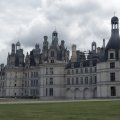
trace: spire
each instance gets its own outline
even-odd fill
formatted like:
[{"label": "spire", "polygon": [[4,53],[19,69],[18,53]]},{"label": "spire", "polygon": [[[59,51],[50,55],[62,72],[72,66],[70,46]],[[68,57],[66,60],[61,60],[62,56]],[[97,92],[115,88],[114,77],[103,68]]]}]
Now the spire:
[{"label": "spire", "polygon": [[116,13],[114,10],[114,15],[115,17],[115,13]]}]

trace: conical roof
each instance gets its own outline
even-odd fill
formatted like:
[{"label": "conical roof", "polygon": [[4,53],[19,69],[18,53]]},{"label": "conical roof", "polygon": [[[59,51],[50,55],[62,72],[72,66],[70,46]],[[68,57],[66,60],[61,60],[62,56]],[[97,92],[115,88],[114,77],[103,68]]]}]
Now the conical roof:
[{"label": "conical roof", "polygon": [[118,17],[114,16],[111,18],[111,23],[112,27],[111,32],[111,36],[106,46],[106,50],[113,49],[117,50],[120,49],[120,43],[119,32],[119,28],[118,24],[119,26],[119,21]]},{"label": "conical roof", "polygon": [[110,38],[106,46],[106,50],[113,49],[120,49],[120,41],[119,34],[113,33]]},{"label": "conical roof", "polygon": [[118,24],[119,20],[118,17],[115,16],[111,18],[111,23]]}]

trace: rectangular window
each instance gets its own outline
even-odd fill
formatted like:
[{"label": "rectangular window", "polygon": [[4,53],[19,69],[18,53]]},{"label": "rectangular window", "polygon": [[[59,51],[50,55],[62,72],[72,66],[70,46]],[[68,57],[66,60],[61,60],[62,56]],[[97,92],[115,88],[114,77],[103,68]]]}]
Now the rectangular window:
[{"label": "rectangular window", "polygon": [[79,84],[78,77],[76,77],[76,85],[78,85]]},{"label": "rectangular window", "polygon": [[48,68],[46,68],[46,74],[48,74]]},{"label": "rectangular window", "polygon": [[51,63],[54,63],[54,60],[51,60]]},{"label": "rectangular window", "polygon": [[94,72],[96,72],[97,71],[95,66],[94,68]]},{"label": "rectangular window", "polygon": [[51,57],[54,57],[54,51],[51,51]]},{"label": "rectangular window", "polygon": [[114,53],[110,53],[110,59],[114,59]]},{"label": "rectangular window", "polygon": [[115,73],[110,73],[110,81],[113,81],[111,82],[115,81]]},{"label": "rectangular window", "polygon": [[72,85],[74,85],[74,78],[72,78]]},{"label": "rectangular window", "polygon": [[90,84],[92,84],[92,76],[90,76]]},{"label": "rectangular window", "polygon": [[53,68],[50,68],[50,74],[53,74]]},{"label": "rectangular window", "polygon": [[94,81],[95,79],[94,84],[98,83],[97,82],[97,76],[94,76]]},{"label": "rectangular window", "polygon": [[25,78],[27,78],[27,73],[25,73]]},{"label": "rectangular window", "polygon": [[92,72],[92,66],[90,69],[90,72]]},{"label": "rectangular window", "polygon": [[88,77],[85,77],[85,84],[88,84]]},{"label": "rectangular window", "polygon": [[48,96],[48,92],[46,87],[46,96]]},{"label": "rectangular window", "polygon": [[53,88],[50,88],[49,91],[49,95],[52,96],[53,96]]},{"label": "rectangular window", "polygon": [[29,77],[29,71],[28,73],[28,79]]},{"label": "rectangular window", "polygon": [[78,69],[76,69],[76,74],[78,74]]},{"label": "rectangular window", "polygon": [[38,72],[36,72],[36,77],[38,77]]},{"label": "rectangular window", "polygon": [[67,85],[70,85],[70,78],[67,78]]},{"label": "rectangular window", "polygon": [[36,80],[36,86],[38,86],[38,80]]},{"label": "rectangular window", "polygon": [[74,74],[74,70],[72,70],[72,74]]},{"label": "rectangular window", "polygon": [[80,83],[82,86],[83,82],[83,77],[81,77],[80,79]]},{"label": "rectangular window", "polygon": [[36,77],[36,73],[35,71],[33,76]]},{"label": "rectangular window", "polygon": [[110,63],[110,68],[113,69],[111,68],[115,68],[115,63],[113,62]]},{"label": "rectangular window", "polygon": [[116,96],[116,87],[112,86],[114,87],[111,87],[111,96]]},{"label": "rectangular window", "polygon": [[53,85],[53,78],[50,78],[50,85]]},{"label": "rectangular window", "polygon": [[70,74],[70,70],[67,70],[67,74]]},{"label": "rectangular window", "polygon": [[33,80],[31,80],[31,87],[33,87]]},{"label": "rectangular window", "polygon": [[48,79],[46,77],[46,85],[48,85]]},{"label": "rectangular window", "polygon": [[83,73],[83,69],[81,67],[80,72]]},{"label": "rectangular window", "polygon": [[88,68],[85,68],[85,73],[88,73]]},{"label": "rectangular window", "polygon": [[31,72],[31,78],[33,78],[33,72]]},{"label": "rectangular window", "polygon": [[27,87],[27,81],[25,81],[25,87]]}]

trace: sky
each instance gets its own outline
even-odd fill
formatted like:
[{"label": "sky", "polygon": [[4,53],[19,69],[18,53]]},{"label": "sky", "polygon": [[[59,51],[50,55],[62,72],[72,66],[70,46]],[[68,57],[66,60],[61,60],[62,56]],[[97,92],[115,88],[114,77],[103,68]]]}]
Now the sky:
[{"label": "sky", "polygon": [[91,44],[94,40],[97,44],[97,47],[101,47],[102,45],[103,38],[105,38],[107,43],[110,37],[111,31],[111,17],[113,17],[115,12],[116,16],[120,17],[120,0],[23,0],[0,0],[0,63],[5,63],[6,65],[8,52],[11,53],[11,45],[12,43],[16,43],[18,40],[21,44],[21,48],[25,49],[24,50],[24,53],[29,52],[33,49],[36,43],[40,44],[40,47],[42,50],[43,38],[46,34],[48,37],[49,44],[50,46],[52,40],[51,38],[52,33],[55,29],[58,33],[59,41],[64,40],[67,48],[71,51],[71,48],[72,44],[76,44],[78,50],[85,51],[91,49]]}]

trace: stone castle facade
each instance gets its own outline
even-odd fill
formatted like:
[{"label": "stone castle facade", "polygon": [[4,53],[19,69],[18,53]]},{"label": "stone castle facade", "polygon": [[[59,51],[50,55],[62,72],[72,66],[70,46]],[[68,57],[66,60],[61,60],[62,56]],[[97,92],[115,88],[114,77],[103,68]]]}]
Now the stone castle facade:
[{"label": "stone castle facade", "polygon": [[76,44],[72,45],[72,54],[70,59],[70,52],[66,47],[65,42],[63,39],[59,45],[58,43],[59,39],[58,38],[58,34],[55,30],[52,34],[52,41],[50,45],[47,36],[44,36],[43,46],[41,50],[38,43],[36,44],[34,49],[25,55],[23,53],[20,42],[15,43],[17,44],[12,44],[10,53],[8,53],[7,61],[7,65],[0,64],[0,97],[8,97],[29,98],[52,99],[80,99],[103,98],[120,98],[120,48],[119,25],[119,20],[115,15],[111,20],[111,36],[106,46],[105,45],[105,40],[103,40],[103,46],[98,48],[96,42],[92,42],[90,51],[86,53],[76,49]]}]

